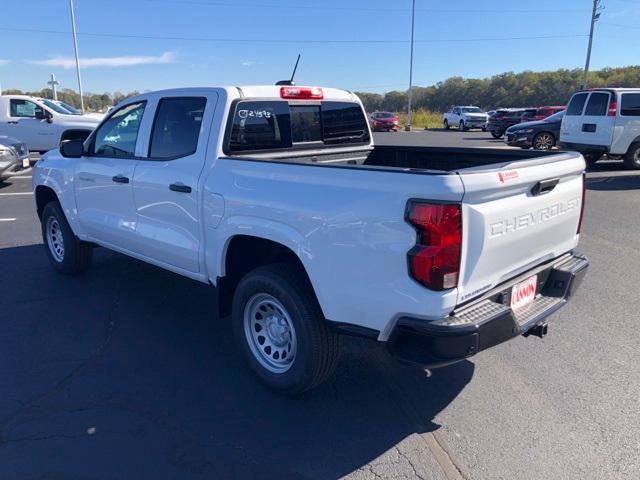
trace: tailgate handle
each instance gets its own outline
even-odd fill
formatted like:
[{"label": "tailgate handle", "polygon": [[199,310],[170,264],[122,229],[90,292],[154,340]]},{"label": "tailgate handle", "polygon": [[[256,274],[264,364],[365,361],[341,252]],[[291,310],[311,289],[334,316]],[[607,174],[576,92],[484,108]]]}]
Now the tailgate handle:
[{"label": "tailgate handle", "polygon": [[531,190],[531,193],[535,196],[551,192],[559,182],[560,178],[553,178],[555,179],[550,179],[537,182]]}]

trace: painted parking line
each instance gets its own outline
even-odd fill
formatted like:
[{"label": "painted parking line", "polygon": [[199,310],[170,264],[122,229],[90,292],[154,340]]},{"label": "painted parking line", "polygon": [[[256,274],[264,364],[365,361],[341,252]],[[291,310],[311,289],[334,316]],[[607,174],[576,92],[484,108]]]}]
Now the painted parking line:
[{"label": "painted parking line", "polygon": [[16,221],[16,218],[0,218],[0,222],[9,222]]},{"label": "painted parking line", "polygon": [[2,192],[1,194],[0,192],[0,196],[4,196],[21,195],[33,195],[33,192],[16,192],[6,193]]},{"label": "painted parking line", "polygon": [[31,176],[13,176],[9,178],[13,179],[30,179],[33,177]]}]

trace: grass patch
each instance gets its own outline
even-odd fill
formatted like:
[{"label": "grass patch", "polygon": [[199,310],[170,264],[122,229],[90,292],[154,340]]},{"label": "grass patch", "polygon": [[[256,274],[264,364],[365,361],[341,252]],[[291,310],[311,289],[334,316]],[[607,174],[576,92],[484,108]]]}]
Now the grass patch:
[{"label": "grass patch", "polygon": [[[414,110],[412,117],[412,127],[420,129],[423,128],[442,128],[442,113],[422,109]],[[407,112],[398,114],[400,128],[403,130],[407,123]]]}]

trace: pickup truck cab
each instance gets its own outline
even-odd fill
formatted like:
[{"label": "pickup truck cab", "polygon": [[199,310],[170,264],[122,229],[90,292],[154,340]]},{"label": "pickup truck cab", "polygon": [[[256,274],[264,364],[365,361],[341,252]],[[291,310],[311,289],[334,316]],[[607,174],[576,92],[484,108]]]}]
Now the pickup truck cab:
[{"label": "pickup truck cab", "polygon": [[88,267],[94,246],[100,245],[215,287],[221,319],[230,319],[239,348],[260,380],[279,392],[297,394],[318,385],[331,374],[338,360],[341,334],[359,335],[383,343],[396,358],[433,368],[458,361],[520,334],[546,334],[546,317],[566,303],[587,269],[587,260],[576,251],[582,214],[584,161],[579,154],[497,150],[374,146],[362,103],[352,92],[327,88],[287,86],[231,87],[176,89],[142,94],[119,103],[85,142],[72,140],[44,156],[34,169],[33,184],[45,249],[52,267],[64,274],[77,274]]},{"label": "pickup truck cab", "polygon": [[52,101],[45,105],[42,100],[24,95],[1,95],[0,100],[0,134],[15,138],[25,143],[30,151],[44,152],[58,147],[62,141],[79,138],[84,140],[100,121],[100,119],[90,116],[70,114],[66,109],[57,105]]},{"label": "pickup truck cab", "polygon": [[640,169],[640,88],[601,88],[576,92],[571,98],[561,125],[560,142],[563,147],[581,152],[589,164],[595,163],[605,154],[623,158],[626,168],[634,170]]},{"label": "pickup truck cab", "polygon": [[465,131],[471,128],[479,128],[485,131],[489,117],[487,113],[477,106],[454,106],[450,112],[443,113],[443,125],[445,129],[449,129],[451,127],[457,127],[460,131]]}]

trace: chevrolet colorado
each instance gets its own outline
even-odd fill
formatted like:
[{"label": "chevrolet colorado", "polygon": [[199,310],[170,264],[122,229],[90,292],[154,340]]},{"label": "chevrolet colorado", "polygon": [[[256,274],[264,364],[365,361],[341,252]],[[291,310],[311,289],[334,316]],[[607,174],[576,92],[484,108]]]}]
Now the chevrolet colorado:
[{"label": "chevrolet colorado", "polygon": [[89,265],[94,246],[102,246],[214,286],[222,319],[230,313],[235,338],[250,367],[265,384],[281,393],[296,394],[318,385],[331,374],[338,360],[341,334],[357,335],[383,342],[395,357],[431,368],[456,362],[518,335],[546,334],[547,317],[566,303],[586,271],[588,261],[577,251],[584,193],[584,161],[580,154],[473,149],[375,146],[362,105],[354,93],[328,88],[288,86],[236,87],[178,89],[147,93],[125,100],[110,113],[85,141],[71,140],[45,155],[34,169],[33,184],[46,253],[52,266],[63,274],[79,273]]}]

